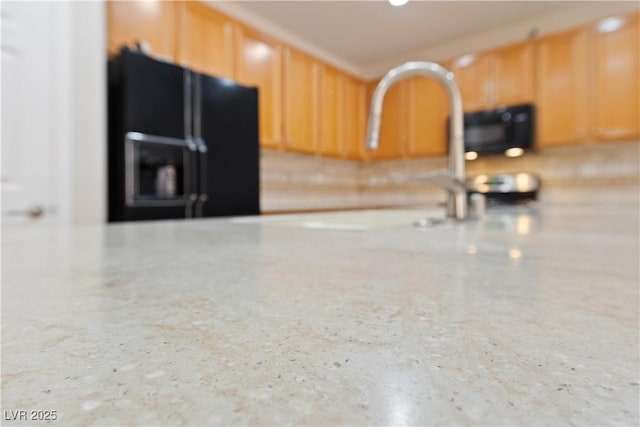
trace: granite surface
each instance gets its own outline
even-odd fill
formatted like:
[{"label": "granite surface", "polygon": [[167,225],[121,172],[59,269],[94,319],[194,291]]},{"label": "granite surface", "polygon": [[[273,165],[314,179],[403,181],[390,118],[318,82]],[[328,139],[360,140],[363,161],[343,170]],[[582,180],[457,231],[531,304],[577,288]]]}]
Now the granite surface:
[{"label": "granite surface", "polygon": [[[639,256],[638,188],[622,191],[591,192],[545,201],[533,206],[489,209],[485,218],[419,230],[410,225],[421,211],[382,211],[124,224],[111,226],[6,228],[2,232],[2,412],[4,425],[281,425],[639,425]],[[28,411],[25,420],[13,420],[20,410],[56,411],[56,421],[36,421]]]}]

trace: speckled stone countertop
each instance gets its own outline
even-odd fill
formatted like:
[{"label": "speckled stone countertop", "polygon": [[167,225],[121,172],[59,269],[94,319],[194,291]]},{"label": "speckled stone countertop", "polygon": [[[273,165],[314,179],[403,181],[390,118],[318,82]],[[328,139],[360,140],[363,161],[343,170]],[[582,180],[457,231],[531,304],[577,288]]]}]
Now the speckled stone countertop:
[{"label": "speckled stone countertop", "polygon": [[[638,190],[585,192],[580,199],[556,197],[533,206],[489,210],[484,219],[420,230],[409,225],[421,211],[376,211],[275,217],[137,223],[106,226],[5,228],[2,237],[2,413],[4,425],[175,425],[179,424],[254,425],[639,425],[639,250]],[[31,410],[56,411],[56,420],[48,423],[34,420]],[[26,410],[26,420],[12,420],[18,410]]]}]

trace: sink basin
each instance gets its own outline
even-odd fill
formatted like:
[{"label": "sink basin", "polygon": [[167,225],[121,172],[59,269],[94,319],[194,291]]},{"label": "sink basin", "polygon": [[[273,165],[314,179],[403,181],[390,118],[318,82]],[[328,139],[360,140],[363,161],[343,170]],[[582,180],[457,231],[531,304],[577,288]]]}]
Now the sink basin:
[{"label": "sink basin", "polygon": [[357,231],[384,228],[399,227],[410,227],[418,220],[425,217],[444,219],[444,214],[442,209],[425,210],[421,209],[394,210],[368,210],[341,212],[267,216],[253,217],[240,217],[231,219],[231,223],[259,223],[267,226],[284,227],[292,227],[312,229],[327,230]]}]

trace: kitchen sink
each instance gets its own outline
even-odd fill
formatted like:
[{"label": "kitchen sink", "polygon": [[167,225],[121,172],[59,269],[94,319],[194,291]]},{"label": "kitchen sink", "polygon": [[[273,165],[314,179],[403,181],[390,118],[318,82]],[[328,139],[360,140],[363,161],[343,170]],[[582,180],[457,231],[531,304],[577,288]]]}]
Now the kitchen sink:
[{"label": "kitchen sink", "polygon": [[277,227],[291,227],[324,230],[333,230],[354,231],[398,227],[410,227],[419,220],[426,217],[433,218],[435,223],[444,222],[444,214],[441,209],[436,208],[427,210],[423,209],[389,210],[363,210],[343,212],[331,212],[289,215],[271,215],[256,217],[242,217],[232,218],[230,222],[241,224],[257,223]]}]

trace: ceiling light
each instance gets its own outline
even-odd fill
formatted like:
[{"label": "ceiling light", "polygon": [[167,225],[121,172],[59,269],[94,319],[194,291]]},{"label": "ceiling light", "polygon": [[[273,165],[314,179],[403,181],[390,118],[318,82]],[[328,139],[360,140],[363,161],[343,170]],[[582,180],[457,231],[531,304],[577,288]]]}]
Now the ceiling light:
[{"label": "ceiling light", "polygon": [[597,24],[597,30],[603,33],[616,31],[622,27],[624,23],[623,19],[615,17],[611,17],[613,18],[608,18],[601,21]]},{"label": "ceiling light", "polygon": [[467,66],[471,64],[475,61],[476,57],[476,56],[472,54],[468,54],[461,57],[457,60],[455,62],[455,66],[458,67],[462,68]]},{"label": "ceiling light", "polygon": [[247,55],[251,58],[258,61],[262,60],[268,57],[270,53],[269,46],[263,43],[254,44],[247,49]]},{"label": "ceiling light", "polygon": [[394,6],[401,6],[406,4],[410,0],[389,0],[389,3]]},{"label": "ceiling light", "polygon": [[470,151],[465,153],[465,159],[470,161],[478,158],[478,153],[473,151]]},{"label": "ceiling light", "polygon": [[510,157],[518,157],[523,155],[524,154],[524,150],[522,148],[518,147],[513,147],[508,149],[504,151],[505,156]]}]

